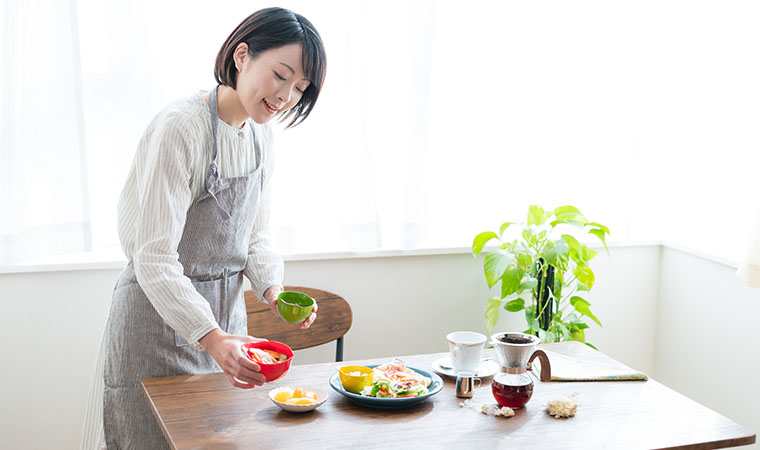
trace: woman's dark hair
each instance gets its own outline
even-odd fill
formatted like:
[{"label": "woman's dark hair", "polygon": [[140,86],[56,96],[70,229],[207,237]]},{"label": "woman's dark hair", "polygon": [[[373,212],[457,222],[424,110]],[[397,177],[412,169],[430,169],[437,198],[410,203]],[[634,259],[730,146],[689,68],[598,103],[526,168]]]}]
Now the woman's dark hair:
[{"label": "woman's dark hair", "polygon": [[311,112],[317,100],[324,80],[326,69],[326,55],[322,40],[312,23],[302,16],[286,9],[273,7],[256,11],[239,24],[223,44],[216,58],[214,73],[217,83],[236,89],[237,74],[233,54],[239,44],[245,42],[248,46],[248,54],[255,59],[261,52],[295,43],[302,44],[302,64],[305,76],[311,82],[298,103],[282,115],[280,121],[292,118],[286,128],[292,127],[302,122]]}]

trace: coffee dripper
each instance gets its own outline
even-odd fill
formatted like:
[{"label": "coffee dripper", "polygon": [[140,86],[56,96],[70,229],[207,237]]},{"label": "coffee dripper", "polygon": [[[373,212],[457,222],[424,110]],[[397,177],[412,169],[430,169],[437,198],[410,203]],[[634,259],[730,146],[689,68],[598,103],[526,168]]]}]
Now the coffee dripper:
[{"label": "coffee dripper", "polygon": [[494,397],[500,405],[515,409],[523,407],[532,397],[534,383],[532,377],[526,372],[532,369],[532,362],[535,358],[539,358],[541,367],[540,381],[549,381],[551,377],[551,369],[547,355],[541,350],[536,350],[536,345],[540,342],[537,336],[516,332],[502,332],[491,336],[491,344],[495,351],[501,370],[493,379],[491,384]]}]

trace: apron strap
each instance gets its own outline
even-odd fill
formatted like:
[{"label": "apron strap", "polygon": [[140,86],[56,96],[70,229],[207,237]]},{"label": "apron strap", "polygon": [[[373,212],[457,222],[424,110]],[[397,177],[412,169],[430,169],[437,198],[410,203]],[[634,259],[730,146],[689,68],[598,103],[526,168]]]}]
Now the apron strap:
[{"label": "apron strap", "polygon": [[207,173],[205,184],[206,190],[214,199],[225,221],[231,217],[229,213],[220,203],[215,194],[215,187],[219,178],[219,171],[216,163],[216,159],[218,152],[218,141],[217,137],[218,131],[218,100],[217,95],[218,85],[209,91],[209,98],[210,114],[212,129],[212,158]]},{"label": "apron strap", "polygon": [[213,143],[211,163],[215,165],[218,151],[217,134],[219,118],[218,115],[218,100],[217,95],[218,85],[209,91],[209,103],[211,120],[212,130],[212,139]]}]

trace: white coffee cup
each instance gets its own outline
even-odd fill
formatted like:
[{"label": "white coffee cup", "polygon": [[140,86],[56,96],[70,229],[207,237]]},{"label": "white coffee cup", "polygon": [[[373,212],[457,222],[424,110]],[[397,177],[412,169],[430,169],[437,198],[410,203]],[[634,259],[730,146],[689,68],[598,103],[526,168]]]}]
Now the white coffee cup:
[{"label": "white coffee cup", "polygon": [[449,345],[451,362],[455,372],[475,372],[481,364],[481,359],[483,350],[486,340],[486,336],[480,333],[468,331],[458,331],[447,334],[447,338]]}]

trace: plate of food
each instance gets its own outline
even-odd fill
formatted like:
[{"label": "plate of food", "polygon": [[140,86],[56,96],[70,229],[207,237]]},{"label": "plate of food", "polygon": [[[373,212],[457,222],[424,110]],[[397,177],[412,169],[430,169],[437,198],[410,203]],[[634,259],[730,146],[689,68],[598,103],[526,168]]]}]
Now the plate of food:
[{"label": "plate of food", "polygon": [[[349,366],[339,367],[337,372],[330,378],[329,383],[332,389],[353,401],[364,406],[385,409],[405,408],[422,402],[441,391],[443,387],[443,381],[438,375],[415,368],[406,366],[404,362],[396,359],[388,363],[380,365],[356,366]],[[363,386],[355,384],[359,377]],[[365,374],[371,370],[371,377]]]}]

